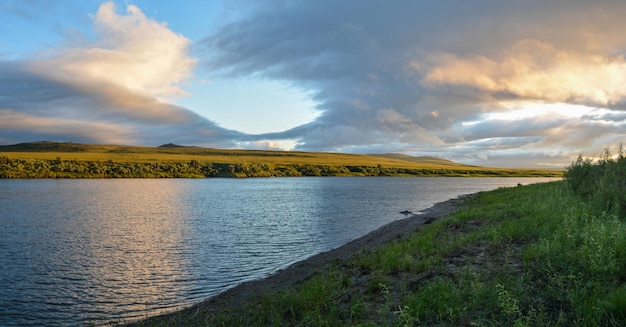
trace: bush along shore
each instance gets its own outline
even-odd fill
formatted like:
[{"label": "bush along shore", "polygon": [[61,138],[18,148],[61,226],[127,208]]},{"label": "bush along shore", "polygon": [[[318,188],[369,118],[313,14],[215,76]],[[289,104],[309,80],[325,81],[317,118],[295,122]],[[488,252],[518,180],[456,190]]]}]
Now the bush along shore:
[{"label": "bush along shore", "polygon": [[550,171],[491,169],[474,169],[470,170],[454,168],[404,168],[376,166],[356,166],[305,164],[285,164],[240,162],[236,163],[219,163],[195,160],[183,161],[135,162],[77,160],[64,160],[60,157],[55,160],[10,158],[6,156],[0,156],[0,178],[185,178],[230,177],[240,178],[255,177],[333,176],[480,176],[521,177],[553,177],[558,176],[562,173],[558,171]]},{"label": "bush along shore", "polygon": [[616,161],[607,156],[599,162],[583,159],[578,160],[569,167],[562,181],[499,189],[467,198],[459,211],[449,216],[421,226],[404,237],[395,239],[381,246],[362,251],[344,260],[335,260],[322,265],[303,281],[294,286],[269,291],[232,302],[209,301],[187,310],[148,319],[136,324],[143,326],[337,326],[344,325],[379,326],[626,326],[626,221],[623,190],[626,183],[626,159],[620,154]]}]

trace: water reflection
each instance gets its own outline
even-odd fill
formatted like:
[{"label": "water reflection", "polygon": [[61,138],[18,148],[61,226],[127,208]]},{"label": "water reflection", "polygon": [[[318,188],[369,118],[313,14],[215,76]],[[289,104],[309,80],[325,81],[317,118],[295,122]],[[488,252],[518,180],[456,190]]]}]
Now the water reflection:
[{"label": "water reflection", "polygon": [[184,202],[180,198],[182,190],[176,185],[166,185],[162,180],[147,180],[137,184],[131,180],[107,180],[103,181],[56,181],[52,184],[38,185],[35,198],[31,197],[20,206],[21,221],[15,220],[12,225],[21,232],[8,236],[11,241],[21,244],[20,248],[13,248],[4,267],[13,267],[19,272],[29,274],[23,278],[6,278],[21,284],[15,287],[8,314],[18,311],[29,311],[30,304],[45,303],[44,310],[33,310],[30,314],[48,319],[59,317],[59,322],[72,316],[76,325],[79,321],[96,323],[109,317],[140,317],[186,303],[186,293],[191,275],[188,270],[189,248],[183,238],[186,232]]},{"label": "water reflection", "polygon": [[[190,253],[186,242],[182,241],[186,226],[184,220],[186,209],[181,194],[181,189],[175,185],[165,185],[163,180],[152,180],[148,183],[139,184],[129,180],[113,181],[114,187],[107,187],[105,192],[86,195],[85,200],[95,201],[93,206],[89,206],[90,211],[81,215],[81,223],[86,225],[78,229],[82,231],[89,231],[87,240],[79,240],[76,244],[85,244],[86,248],[81,259],[90,260],[84,267],[92,288],[88,295],[99,304],[95,309],[101,312],[120,312],[120,303],[128,313],[145,311],[149,314],[182,302],[188,285],[184,285],[183,281],[189,280],[188,265],[186,254]],[[177,285],[173,286],[171,281],[179,281]]]}]

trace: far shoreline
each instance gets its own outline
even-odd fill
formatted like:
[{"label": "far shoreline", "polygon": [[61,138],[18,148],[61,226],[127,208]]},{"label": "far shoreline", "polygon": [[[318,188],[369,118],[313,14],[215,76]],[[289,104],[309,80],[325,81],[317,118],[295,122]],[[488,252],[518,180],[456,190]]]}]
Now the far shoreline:
[{"label": "far shoreline", "polygon": [[476,166],[454,162],[446,159],[424,156],[418,157],[400,154],[356,154],[317,152],[250,150],[219,149],[165,145],[165,147],[151,147],[66,143],[46,141],[0,146],[0,178],[199,178],[228,177],[239,178],[262,177],[337,176],[386,176],[411,177],[430,176],[481,177],[562,177],[563,169],[527,168],[500,168]]}]

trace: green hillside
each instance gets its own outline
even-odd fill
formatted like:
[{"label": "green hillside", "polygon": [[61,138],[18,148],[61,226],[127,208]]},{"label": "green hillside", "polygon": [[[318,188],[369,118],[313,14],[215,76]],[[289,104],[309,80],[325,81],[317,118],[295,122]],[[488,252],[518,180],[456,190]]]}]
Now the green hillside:
[{"label": "green hillside", "polygon": [[398,154],[368,155],[335,153],[287,151],[245,150],[219,149],[182,146],[171,143],[156,147],[48,142],[47,141],[0,146],[0,178],[99,178],[122,177],[241,177],[300,176],[551,176],[562,176],[562,171],[550,170],[526,170],[491,168],[465,165],[433,157],[414,157]]},{"label": "green hillside", "polygon": [[416,156],[418,157],[413,156],[395,153],[388,153],[384,154],[373,154],[372,156],[397,160],[426,164],[430,164],[442,166],[467,167],[477,167],[475,166],[471,166],[465,165],[448,160],[430,156]]}]

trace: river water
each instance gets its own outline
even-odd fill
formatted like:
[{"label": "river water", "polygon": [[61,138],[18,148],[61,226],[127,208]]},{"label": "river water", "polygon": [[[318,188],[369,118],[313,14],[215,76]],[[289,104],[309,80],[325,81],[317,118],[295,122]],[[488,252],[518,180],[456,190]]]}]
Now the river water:
[{"label": "river water", "polygon": [[555,180],[543,178],[442,178],[339,177],[307,178],[220,179],[0,180],[0,326],[78,326],[136,319],[191,305],[245,281],[262,277],[312,255],[338,247],[395,220],[404,218],[400,211],[418,212],[436,203],[465,194],[503,187]]}]

